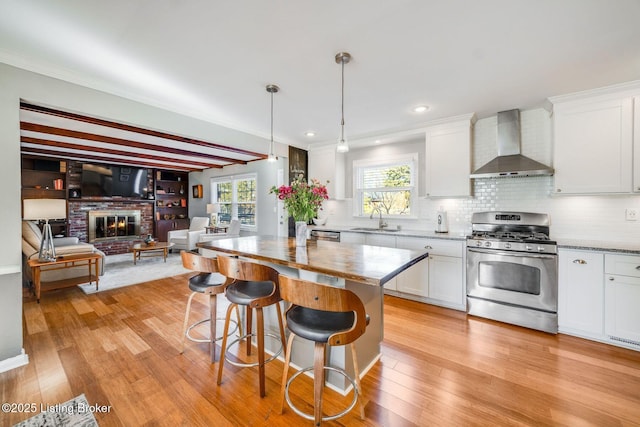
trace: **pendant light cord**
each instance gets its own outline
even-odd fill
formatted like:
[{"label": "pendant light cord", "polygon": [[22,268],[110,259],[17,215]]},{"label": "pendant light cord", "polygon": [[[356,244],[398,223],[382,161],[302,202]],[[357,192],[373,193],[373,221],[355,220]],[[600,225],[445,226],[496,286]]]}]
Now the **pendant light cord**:
[{"label": "pendant light cord", "polygon": [[341,77],[341,87],[342,85],[341,94],[341,116],[342,114],[341,121],[341,142],[344,142],[344,127],[345,123],[344,118],[344,57],[341,61],[342,70]]}]

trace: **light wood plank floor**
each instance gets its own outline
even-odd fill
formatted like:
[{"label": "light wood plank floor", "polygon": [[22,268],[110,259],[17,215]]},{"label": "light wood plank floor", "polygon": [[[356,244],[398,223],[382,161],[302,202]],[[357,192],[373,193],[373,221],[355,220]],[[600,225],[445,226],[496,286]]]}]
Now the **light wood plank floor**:
[{"label": "light wood plank floor", "polygon": [[[459,312],[385,296],[385,335],[383,356],[363,380],[367,418],[362,422],[355,412],[328,425],[417,426],[519,425],[620,426],[640,425],[640,353],[563,335],[552,335],[472,317]],[[258,398],[257,370],[235,368],[226,364],[223,385],[215,385],[216,365],[209,364],[207,345],[188,342],[184,355],[179,354],[181,322],[188,293],[185,275],[86,296],[77,288],[45,293],[39,306],[30,296],[24,299],[24,347],[30,359],[29,365],[0,374],[2,402],[58,404],[84,392],[91,405],[110,405],[110,412],[95,414],[100,426],[208,425],[213,426],[233,425],[274,426],[310,425],[287,408],[282,416],[276,413],[282,364],[279,360],[267,365],[267,397]],[[305,378],[292,391],[298,402],[304,399],[311,405],[311,381]],[[23,413],[0,413],[0,426],[12,425],[32,415]],[[344,399],[328,391],[328,409],[335,409]],[[206,301],[200,298],[193,308],[206,317]]]}]

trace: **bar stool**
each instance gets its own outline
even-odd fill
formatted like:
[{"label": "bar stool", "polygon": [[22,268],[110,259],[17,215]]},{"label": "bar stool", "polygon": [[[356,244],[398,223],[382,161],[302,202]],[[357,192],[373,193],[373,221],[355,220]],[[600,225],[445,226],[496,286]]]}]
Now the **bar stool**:
[{"label": "bar stool", "polygon": [[[281,308],[279,302],[281,301],[278,283],[278,272],[274,269],[264,265],[224,256],[218,256],[218,264],[220,272],[234,281],[226,287],[225,295],[230,303],[226,313],[224,330],[222,342],[222,353],[220,358],[217,382],[219,386],[222,381],[222,374],[225,361],[235,366],[242,367],[250,367],[257,366],[259,371],[259,379],[260,397],[265,397],[265,364],[276,359],[285,347],[285,339]],[[280,332],[280,337],[273,334],[265,334],[273,338],[280,338],[282,347],[272,356],[265,361],[264,343],[265,333],[263,308],[275,304],[277,311],[277,315]],[[233,361],[226,357],[226,353],[231,346],[246,339],[247,356],[251,354],[251,337],[257,338],[258,363],[241,363]],[[246,333],[232,342],[227,346],[228,330],[232,310],[240,306],[246,306]],[[256,316],[257,331],[252,333],[252,313],[255,308]]]},{"label": "bar stool", "polygon": [[[360,374],[358,367],[355,340],[364,334],[369,321],[363,303],[357,295],[350,290],[280,275],[280,287],[281,297],[292,304],[285,313],[287,327],[291,333],[289,337],[281,386],[280,405],[280,414],[283,410],[285,399],[295,413],[306,419],[313,420],[317,427],[324,421],[334,420],[348,414],[360,400],[360,416],[364,420],[364,404],[359,397],[361,393]],[[329,370],[341,373],[354,387],[354,396],[352,402],[344,411],[334,415],[323,416],[323,392],[325,380],[324,370]],[[289,396],[289,387],[298,376],[313,369],[314,385],[314,415],[303,412],[293,404]],[[293,341],[297,336],[314,342],[314,366],[299,370],[287,380]],[[340,346],[350,344],[354,369],[354,379],[343,369],[325,365],[327,345]]]},{"label": "bar stool", "polygon": [[[216,349],[215,341],[220,340],[220,337],[216,337],[217,303],[217,295],[223,293],[226,287],[232,281],[218,274],[213,274],[219,272],[216,258],[208,258],[195,253],[182,250],[181,255],[183,267],[200,273],[189,278],[188,283],[191,292],[187,303],[183,325],[182,344],[180,354],[184,352],[186,338],[195,342],[210,342],[210,354],[211,362],[215,363]],[[188,323],[192,301],[196,294],[209,295],[210,317],[198,321],[190,325]],[[190,335],[191,330],[206,322],[210,322],[210,334],[208,339],[203,339],[195,338]],[[236,314],[235,329],[231,333],[235,332],[240,326],[240,321],[239,310],[236,309]]]}]

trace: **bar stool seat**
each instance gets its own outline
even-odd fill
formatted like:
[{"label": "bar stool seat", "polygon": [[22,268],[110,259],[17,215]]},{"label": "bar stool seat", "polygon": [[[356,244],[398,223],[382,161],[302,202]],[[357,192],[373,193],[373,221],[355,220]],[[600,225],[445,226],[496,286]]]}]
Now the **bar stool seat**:
[{"label": "bar stool seat", "polygon": [[239,281],[241,282],[236,282],[229,286],[225,293],[226,298],[231,302],[240,305],[249,306],[255,299],[259,298],[268,297],[273,291],[273,283],[269,281],[253,281],[249,282],[245,281]]},{"label": "bar stool seat", "polygon": [[354,313],[350,312],[330,312],[311,309],[299,306],[294,306],[286,314],[286,325],[288,329],[299,337],[312,341],[326,343],[332,335],[338,332],[348,330],[354,323]]},{"label": "bar stool seat", "polygon": [[[280,413],[283,412],[285,399],[294,412],[304,418],[314,421],[314,425],[318,426],[324,421],[334,420],[348,414],[360,401],[360,415],[364,420],[364,406],[360,397],[362,392],[355,343],[358,338],[363,335],[369,322],[369,318],[359,297],[349,290],[286,276],[279,276],[281,297],[292,304],[285,314],[287,328],[291,332],[288,342],[281,386]],[[344,376],[353,386],[354,396],[350,405],[342,412],[332,415],[323,415],[323,394],[325,379],[325,370],[331,370]],[[297,377],[308,371],[313,371],[314,383],[314,414],[305,413],[295,406],[289,396],[289,387]],[[314,366],[299,370],[288,379],[288,373],[291,357],[293,341],[296,336],[314,342]],[[350,344],[354,373],[352,378],[344,369],[325,365],[327,345],[337,346],[348,344]]]}]

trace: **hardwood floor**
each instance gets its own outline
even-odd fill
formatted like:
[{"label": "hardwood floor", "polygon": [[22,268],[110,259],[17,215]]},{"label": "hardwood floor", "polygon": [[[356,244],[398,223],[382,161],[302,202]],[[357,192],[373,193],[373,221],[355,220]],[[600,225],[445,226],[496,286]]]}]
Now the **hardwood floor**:
[{"label": "hardwood floor", "polygon": [[[363,379],[367,420],[360,420],[356,411],[327,425],[407,426],[412,425],[568,425],[621,426],[640,425],[640,353],[563,335],[552,335],[468,316],[464,313],[385,296],[385,337],[381,359]],[[184,355],[179,354],[182,317],[188,294],[185,275],[89,295],[76,288],[45,293],[39,305],[31,298],[24,298],[24,347],[30,359],[29,365],[0,374],[2,402],[58,404],[84,392],[90,405],[109,405],[109,413],[95,413],[100,426],[180,425],[217,426],[230,425],[277,426],[310,425],[287,408],[278,416],[277,406],[282,365],[280,360],[267,365],[267,397],[258,398],[257,369],[226,366],[223,384],[217,387],[215,379],[217,365],[210,365],[207,345],[188,342]],[[304,377],[293,392],[311,405],[311,381]],[[0,413],[0,426],[11,425],[33,415],[25,413]],[[331,410],[345,400],[329,390],[326,405]],[[206,299],[196,297],[193,309],[206,317]]]}]

